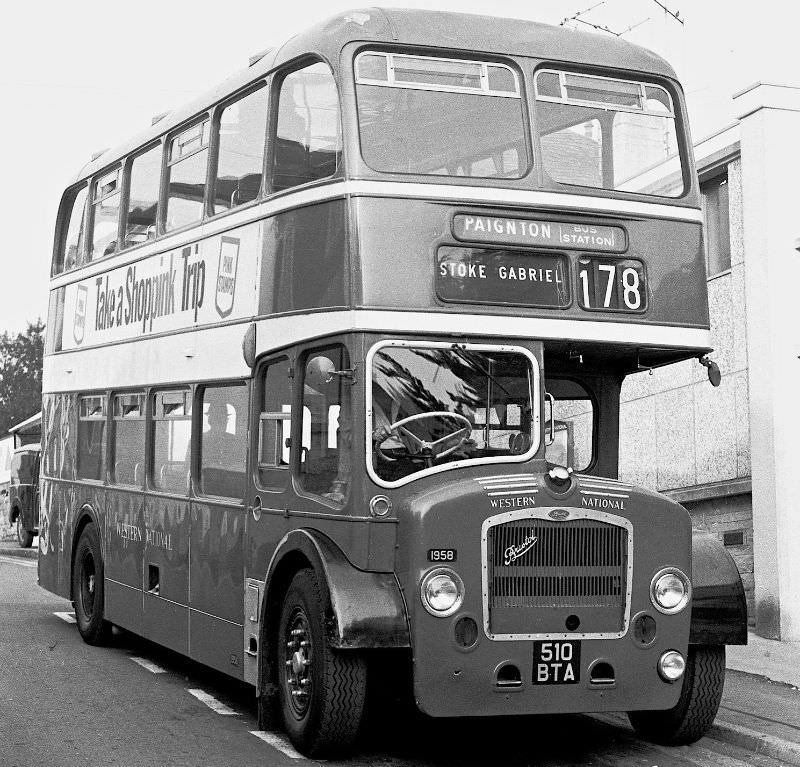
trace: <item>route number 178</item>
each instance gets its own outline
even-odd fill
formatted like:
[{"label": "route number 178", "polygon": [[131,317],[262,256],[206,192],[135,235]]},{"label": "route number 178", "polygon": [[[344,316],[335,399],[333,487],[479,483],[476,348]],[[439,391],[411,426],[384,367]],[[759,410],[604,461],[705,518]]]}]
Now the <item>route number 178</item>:
[{"label": "route number 178", "polygon": [[585,309],[594,310],[627,311],[633,312],[642,311],[645,307],[645,280],[643,267],[640,262],[630,260],[616,261],[602,261],[598,259],[580,259],[578,275],[579,281],[579,298],[581,306]]}]

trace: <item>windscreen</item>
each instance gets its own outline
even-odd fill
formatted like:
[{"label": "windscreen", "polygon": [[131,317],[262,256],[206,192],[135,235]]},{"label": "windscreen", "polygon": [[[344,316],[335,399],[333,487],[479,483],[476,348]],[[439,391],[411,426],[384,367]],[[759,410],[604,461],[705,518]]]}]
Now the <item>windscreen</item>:
[{"label": "windscreen", "polygon": [[552,180],[565,184],[671,197],[678,197],[685,191],[679,155],[675,115],[671,96],[663,87],[649,83],[591,76],[560,71],[542,70],[536,74],[536,99],[535,120],[540,140],[544,170]]},{"label": "windscreen", "polygon": [[534,372],[531,358],[521,352],[479,349],[455,345],[404,345],[383,346],[372,357],[371,392],[372,417],[369,426],[373,469],[380,481],[395,482],[418,473],[441,468],[450,463],[472,460],[495,461],[520,460],[538,447],[538,418],[534,396]]},{"label": "windscreen", "polygon": [[431,174],[450,176],[519,178],[527,172],[528,162],[522,104],[518,76],[510,67],[497,63],[404,55],[393,53],[370,52],[360,54],[356,60],[357,101],[362,153],[365,161],[374,170],[393,173]]}]

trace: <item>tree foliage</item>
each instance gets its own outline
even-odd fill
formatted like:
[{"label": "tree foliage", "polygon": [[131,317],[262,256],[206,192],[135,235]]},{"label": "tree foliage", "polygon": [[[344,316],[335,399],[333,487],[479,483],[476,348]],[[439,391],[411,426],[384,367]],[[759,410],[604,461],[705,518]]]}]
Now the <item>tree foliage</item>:
[{"label": "tree foliage", "polygon": [[40,319],[33,323],[28,323],[27,331],[11,336],[7,331],[0,336],[0,437],[5,435],[11,427],[37,413],[41,410],[43,352],[44,338],[44,325]]}]

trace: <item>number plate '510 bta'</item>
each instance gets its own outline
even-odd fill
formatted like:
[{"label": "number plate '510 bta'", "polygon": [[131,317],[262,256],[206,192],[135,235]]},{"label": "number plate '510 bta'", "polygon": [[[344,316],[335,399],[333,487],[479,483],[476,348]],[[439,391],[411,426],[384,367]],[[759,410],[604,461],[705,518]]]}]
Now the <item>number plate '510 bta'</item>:
[{"label": "number plate '510 bta'", "polygon": [[534,643],[532,684],[573,684],[579,682],[580,676],[580,653],[581,645],[580,641],[542,641],[538,640]]}]

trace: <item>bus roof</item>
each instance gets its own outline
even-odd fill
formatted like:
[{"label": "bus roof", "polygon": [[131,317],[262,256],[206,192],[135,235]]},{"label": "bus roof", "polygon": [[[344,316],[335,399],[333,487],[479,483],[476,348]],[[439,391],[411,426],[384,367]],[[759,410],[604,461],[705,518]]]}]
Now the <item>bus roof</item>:
[{"label": "bus roof", "polygon": [[336,66],[343,46],[352,42],[381,43],[458,51],[530,56],[556,63],[580,63],[621,71],[649,73],[675,79],[674,70],[664,59],[651,51],[616,37],[573,30],[531,21],[452,12],[403,9],[387,9],[374,7],[343,12],[323,21],[294,36],[278,47],[268,51],[250,65],[191,102],[171,112],[138,135],[118,146],[103,152],[82,168],[74,182],[88,177],[119,159],[155,140],[227,96],[264,76],[277,67],[310,52],[319,52]]}]

